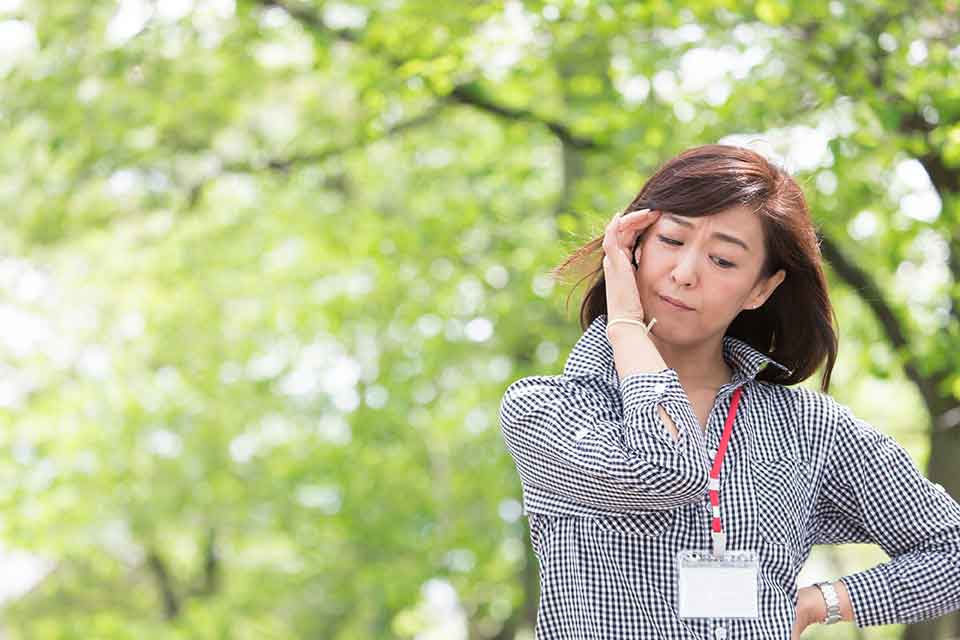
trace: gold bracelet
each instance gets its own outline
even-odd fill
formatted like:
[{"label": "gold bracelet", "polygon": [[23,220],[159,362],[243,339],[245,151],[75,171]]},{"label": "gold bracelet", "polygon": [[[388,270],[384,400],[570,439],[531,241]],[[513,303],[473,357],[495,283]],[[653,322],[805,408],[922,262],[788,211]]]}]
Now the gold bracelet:
[{"label": "gold bracelet", "polygon": [[656,321],[655,317],[647,324],[638,320],[626,318],[619,318],[607,321],[605,332],[606,330],[609,339],[609,334],[608,330],[611,325],[617,323],[623,323],[636,324],[644,327],[645,333],[649,333]]}]

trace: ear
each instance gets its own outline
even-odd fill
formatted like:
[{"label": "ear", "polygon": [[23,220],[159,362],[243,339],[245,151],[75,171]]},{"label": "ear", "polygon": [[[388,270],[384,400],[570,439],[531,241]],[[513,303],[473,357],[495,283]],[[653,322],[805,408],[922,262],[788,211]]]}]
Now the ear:
[{"label": "ear", "polygon": [[768,278],[763,278],[758,282],[744,306],[744,309],[756,309],[763,305],[769,297],[785,278],[785,271],[781,269]]}]

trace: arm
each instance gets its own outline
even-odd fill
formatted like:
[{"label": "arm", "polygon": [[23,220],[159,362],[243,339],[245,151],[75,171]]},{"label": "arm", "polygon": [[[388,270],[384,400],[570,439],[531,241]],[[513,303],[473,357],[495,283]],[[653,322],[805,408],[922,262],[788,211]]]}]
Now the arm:
[{"label": "arm", "polygon": [[[708,475],[704,438],[675,369],[654,372],[639,372],[626,376],[616,389],[595,376],[533,376],[517,380],[506,389],[499,411],[501,431],[524,486],[550,492],[586,506],[625,513],[655,509],[669,509],[703,499],[707,487]],[[658,412],[661,404],[679,427],[678,439],[674,441]]]},{"label": "arm", "polygon": [[939,616],[960,608],[960,504],[924,477],[905,450],[894,440],[853,415],[848,408],[836,404],[838,419],[813,520],[814,543],[871,542],[878,544],[891,559],[870,569],[841,578],[852,609],[853,619],[858,626],[911,623]]}]

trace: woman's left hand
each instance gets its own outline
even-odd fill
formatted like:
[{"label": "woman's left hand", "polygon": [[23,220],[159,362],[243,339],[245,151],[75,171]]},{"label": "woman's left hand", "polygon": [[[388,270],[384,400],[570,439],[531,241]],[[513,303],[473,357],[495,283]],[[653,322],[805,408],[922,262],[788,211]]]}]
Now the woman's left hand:
[{"label": "woman's left hand", "polygon": [[826,617],[826,605],[818,587],[812,585],[798,589],[798,603],[796,609],[796,617],[790,640],[798,640],[807,626],[821,622]]}]

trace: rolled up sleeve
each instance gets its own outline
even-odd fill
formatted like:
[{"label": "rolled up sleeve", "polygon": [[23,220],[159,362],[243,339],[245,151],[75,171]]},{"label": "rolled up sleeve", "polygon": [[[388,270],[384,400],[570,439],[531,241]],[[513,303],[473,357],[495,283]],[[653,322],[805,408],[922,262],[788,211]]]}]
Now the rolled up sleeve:
[{"label": "rolled up sleeve", "polygon": [[[533,376],[516,380],[506,390],[500,405],[499,420],[506,446],[513,459],[524,487],[535,487],[583,505],[609,511],[630,512],[673,508],[703,499],[708,480],[704,438],[675,370],[629,374],[615,388],[594,376]],[[674,441],[656,408],[661,403],[677,425],[680,439]]]}]

